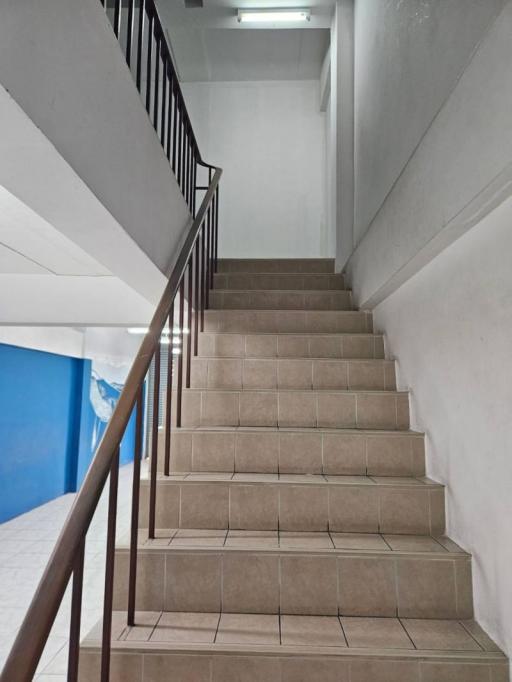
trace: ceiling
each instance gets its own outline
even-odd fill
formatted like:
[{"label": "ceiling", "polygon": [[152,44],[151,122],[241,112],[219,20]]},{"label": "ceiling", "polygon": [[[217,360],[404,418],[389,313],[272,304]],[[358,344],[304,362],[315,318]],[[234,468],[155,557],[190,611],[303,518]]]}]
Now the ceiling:
[{"label": "ceiling", "polygon": [[[186,8],[184,0],[157,0],[161,16],[169,35],[180,79],[184,82],[281,80],[309,80],[318,78],[324,57],[329,44],[329,30],[335,0],[313,0],[301,2],[296,0],[279,0],[275,2],[240,0],[203,0],[203,8]],[[305,27],[297,28],[296,25],[279,29],[251,28],[237,21],[237,8],[280,8],[297,6],[311,8],[311,19]]]}]

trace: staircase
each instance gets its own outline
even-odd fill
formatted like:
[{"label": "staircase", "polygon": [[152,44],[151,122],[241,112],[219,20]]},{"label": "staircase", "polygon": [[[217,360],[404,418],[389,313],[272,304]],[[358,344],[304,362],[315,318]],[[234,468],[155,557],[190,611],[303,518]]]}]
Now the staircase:
[{"label": "staircase", "polygon": [[[331,260],[305,260],[220,260],[199,340],[199,356],[192,358],[190,388],[183,390],[182,427],[171,432],[171,476],[158,475],[156,511],[157,538],[147,540],[149,481],[142,479],[135,627],[126,626],[129,555],[128,544],[116,547],[111,669],[110,680],[123,682],[507,682],[509,668],[505,657],[473,619],[471,557],[445,535],[444,487],[425,477],[424,436],[409,430],[408,394],[397,390],[394,363],[385,359],[383,337],[373,333],[371,313],[352,309],[351,295]],[[79,680],[89,682],[100,678],[101,623],[81,643]],[[164,433],[160,433],[159,451],[163,451]]]}]

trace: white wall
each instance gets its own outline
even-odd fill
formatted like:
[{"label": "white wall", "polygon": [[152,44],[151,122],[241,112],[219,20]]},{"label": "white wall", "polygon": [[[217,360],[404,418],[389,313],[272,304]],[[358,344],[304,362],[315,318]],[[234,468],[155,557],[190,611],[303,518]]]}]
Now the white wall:
[{"label": "white wall", "polygon": [[[356,188],[359,197],[359,216],[364,203],[371,203],[395,182],[349,261],[348,270],[358,303],[371,307],[383,299],[511,192],[512,131],[509,112],[512,110],[512,3],[509,0],[490,28],[487,25],[504,0],[411,3],[425,9],[425,20],[417,21],[407,15],[410,3],[384,3],[391,18],[382,22],[389,33],[369,27],[367,36],[360,27],[356,40],[356,114],[359,135],[368,135],[376,143],[362,155],[361,141],[356,136]],[[451,93],[443,103],[442,99],[450,84],[443,74],[452,70],[452,64],[458,68],[471,56]],[[436,70],[429,80],[419,66],[427,46]],[[367,57],[364,70],[357,57],[366,41],[374,45],[372,58]],[[369,92],[373,67],[378,70],[382,82],[376,92]],[[419,135],[423,135],[398,178],[393,178]],[[408,76],[398,90],[394,71],[408,69]],[[427,129],[428,121],[424,119],[428,103],[431,113],[441,107]],[[448,37],[441,19],[449,7],[451,15],[444,17],[451,29]],[[401,49],[398,52],[386,52],[386,45],[395,41]],[[382,113],[381,118],[369,117],[370,109]],[[372,164],[376,167],[369,176],[363,169]],[[400,159],[393,160],[401,146]],[[422,94],[425,81],[426,100]],[[452,79],[458,75],[454,67]]]},{"label": "white wall", "polygon": [[504,0],[414,0],[387,2],[380,0],[355,0],[355,106],[356,210],[354,230],[355,244],[359,242],[433,119],[451,92],[490,23],[504,4]]},{"label": "white wall", "polygon": [[[167,269],[189,219],[188,209],[142,103],[118,43],[99,0],[5,0],[1,6],[0,37],[0,83],[56,152],[52,155],[42,143],[30,145],[13,123],[9,129],[3,126],[2,145],[9,153],[0,155],[0,183],[56,227],[65,222],[64,215],[82,210],[81,203],[73,204],[78,184],[85,184],[115,221],[162,272]],[[68,164],[80,180],[67,175],[66,185],[52,184],[54,165],[62,166],[62,161]],[[99,211],[92,210],[79,215],[83,232],[95,231]],[[42,188],[49,184],[51,192],[45,193]],[[70,221],[76,227],[79,218]],[[59,156],[60,165],[52,158]]]},{"label": "white wall", "polygon": [[325,194],[325,115],[319,111],[319,81],[274,81],[270,82],[238,82],[184,83],[183,90],[203,157],[224,168],[220,191],[220,254],[225,257],[308,257],[333,256],[327,228]]},{"label": "white wall", "polygon": [[446,485],[448,534],[473,554],[473,574],[476,617],[508,655],[512,656],[512,363],[512,282],[511,265],[512,243],[512,200],[508,200],[412,278],[374,310],[376,329],[385,330],[387,351],[398,358],[398,377],[400,389],[411,388],[412,427],[426,432],[428,474]]}]

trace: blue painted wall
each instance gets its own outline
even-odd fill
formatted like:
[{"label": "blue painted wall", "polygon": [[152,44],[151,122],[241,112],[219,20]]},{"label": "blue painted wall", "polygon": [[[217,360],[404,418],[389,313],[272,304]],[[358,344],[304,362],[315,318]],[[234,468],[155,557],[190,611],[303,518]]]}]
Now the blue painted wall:
[{"label": "blue painted wall", "polygon": [[[0,522],[5,521],[63,494],[75,491],[82,481],[93,455],[93,444],[98,440],[93,435],[96,417],[90,401],[91,361],[0,344]],[[121,448],[121,459],[124,464],[133,458],[135,418],[133,414]],[[117,398],[114,392],[112,398],[115,405]],[[102,433],[107,423],[101,423]]]}]

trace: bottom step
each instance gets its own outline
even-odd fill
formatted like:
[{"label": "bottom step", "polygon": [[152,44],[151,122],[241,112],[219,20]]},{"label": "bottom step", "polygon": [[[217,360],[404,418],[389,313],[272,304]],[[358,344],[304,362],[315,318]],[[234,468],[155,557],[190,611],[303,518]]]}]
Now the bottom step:
[{"label": "bottom step", "polygon": [[[219,613],[141,612],[136,615],[136,627],[126,627],[126,614],[115,612],[113,620],[111,682],[395,682],[508,682],[508,660],[474,621],[447,621],[386,618],[317,617]],[[79,682],[99,680],[101,624],[98,624],[81,645]]]}]

